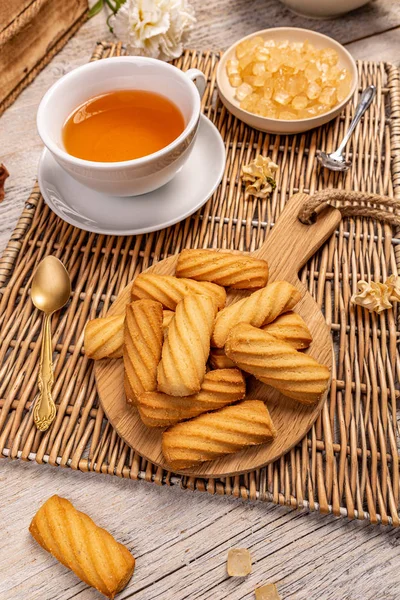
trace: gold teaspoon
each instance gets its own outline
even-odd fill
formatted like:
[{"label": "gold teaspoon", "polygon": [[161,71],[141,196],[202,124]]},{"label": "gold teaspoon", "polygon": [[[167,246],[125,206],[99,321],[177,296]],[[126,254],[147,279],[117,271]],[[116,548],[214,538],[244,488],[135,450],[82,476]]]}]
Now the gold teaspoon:
[{"label": "gold teaspoon", "polygon": [[53,256],[49,255],[40,262],[33,276],[31,291],[31,298],[34,305],[40,310],[44,312],[44,318],[42,328],[42,338],[38,380],[39,394],[34,407],[34,422],[39,430],[46,431],[56,416],[56,408],[52,398],[53,374],[51,330],[51,315],[56,311],[62,308],[67,302],[71,293],[71,286],[69,274],[60,260]]}]

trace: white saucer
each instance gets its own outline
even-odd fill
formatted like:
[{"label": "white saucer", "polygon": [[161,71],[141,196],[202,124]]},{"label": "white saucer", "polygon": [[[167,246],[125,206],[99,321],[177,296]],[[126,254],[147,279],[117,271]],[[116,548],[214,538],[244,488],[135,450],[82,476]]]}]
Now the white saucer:
[{"label": "white saucer", "polygon": [[196,142],[189,158],[182,169],[171,182],[155,191],[144,195],[132,197],[119,197],[103,194],[90,189],[76,181],[61,168],[46,148],[40,158],[38,179],[41,192],[47,204],[58,216],[74,226],[94,233],[114,235],[135,235],[155,231],[173,225],[194,213],[209,199],[221,181],[225,166],[225,147],[219,132],[209,119],[202,115]]}]

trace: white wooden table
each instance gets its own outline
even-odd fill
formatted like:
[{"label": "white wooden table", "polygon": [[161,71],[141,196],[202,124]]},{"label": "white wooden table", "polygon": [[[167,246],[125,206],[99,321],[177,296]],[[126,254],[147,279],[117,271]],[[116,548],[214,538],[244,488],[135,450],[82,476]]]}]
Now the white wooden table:
[{"label": "white wooden table", "polygon": [[[0,600],[89,600],[100,597],[37,546],[28,533],[28,525],[34,513],[44,500],[56,493],[67,497],[129,547],[137,558],[137,568],[132,582],[119,597],[140,600],[249,600],[254,598],[253,589],[264,582],[277,582],[283,600],[398,600],[400,596],[400,531],[316,514],[306,514],[262,503],[244,503],[234,499],[159,487],[141,482],[123,481],[116,478],[3,460],[0,465]],[[190,45],[199,48],[224,48],[239,37],[261,28],[288,24],[316,29],[330,34],[346,45],[356,58],[400,62],[400,2],[396,0],[376,0],[363,9],[335,21],[312,21],[294,16],[275,0],[196,0],[195,5],[198,20]],[[96,41],[109,37],[102,14],[85,25],[35,81],[0,118],[0,158],[12,173],[6,185],[6,199],[0,207],[0,249],[4,248],[34,182],[41,146],[35,127],[35,116],[38,103],[45,90],[60,76],[88,59]],[[229,547],[248,547],[253,556],[253,573],[243,581],[227,578],[226,558]]]}]

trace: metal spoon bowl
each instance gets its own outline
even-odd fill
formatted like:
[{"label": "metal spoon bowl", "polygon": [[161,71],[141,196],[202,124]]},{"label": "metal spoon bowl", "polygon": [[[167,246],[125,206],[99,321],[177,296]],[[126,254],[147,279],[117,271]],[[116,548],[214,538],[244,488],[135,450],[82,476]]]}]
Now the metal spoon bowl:
[{"label": "metal spoon bowl", "polygon": [[319,163],[325,168],[329,169],[333,171],[347,171],[351,166],[351,161],[345,159],[343,155],[336,152],[328,154],[323,151],[318,151],[316,156]]},{"label": "metal spoon bowl", "polygon": [[39,395],[34,405],[34,421],[38,429],[42,431],[46,431],[56,416],[56,409],[51,392],[54,380],[53,375],[51,331],[51,315],[66,304],[71,294],[71,284],[69,274],[60,260],[51,255],[44,258],[37,267],[32,280],[31,293],[31,298],[34,305],[45,314],[42,327],[42,337],[38,381]]},{"label": "metal spoon bowl", "polygon": [[350,167],[352,163],[346,159],[343,153],[349,140],[360,120],[372,102],[376,94],[376,87],[373,85],[369,85],[362,93],[359,104],[357,106],[354,117],[342,141],[336,151],[329,154],[323,151],[318,151],[316,157],[319,163],[325,168],[327,168],[333,171],[347,171]]}]

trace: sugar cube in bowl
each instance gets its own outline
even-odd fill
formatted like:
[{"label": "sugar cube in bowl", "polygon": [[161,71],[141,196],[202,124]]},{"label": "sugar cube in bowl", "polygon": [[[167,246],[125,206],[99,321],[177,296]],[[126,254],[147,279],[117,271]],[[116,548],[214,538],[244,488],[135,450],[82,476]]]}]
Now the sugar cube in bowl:
[{"label": "sugar cube in bowl", "polygon": [[217,72],[217,81],[220,97],[223,103],[232,114],[254,128],[272,133],[289,134],[302,132],[324,124],[339,114],[355,92],[358,83],[356,63],[347,50],[332,38],[312,31],[298,28],[282,27],[257,32],[238,41],[225,52],[220,61]]}]

